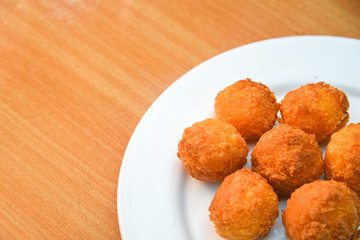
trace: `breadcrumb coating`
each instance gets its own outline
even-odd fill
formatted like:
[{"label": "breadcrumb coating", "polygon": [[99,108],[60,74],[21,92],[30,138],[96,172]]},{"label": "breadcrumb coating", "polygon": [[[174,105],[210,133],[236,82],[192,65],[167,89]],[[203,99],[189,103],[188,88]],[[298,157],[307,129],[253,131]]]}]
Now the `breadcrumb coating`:
[{"label": "breadcrumb coating", "polygon": [[257,139],[265,132],[272,128],[276,120],[279,107],[273,92],[271,92],[269,88],[263,84],[254,82],[247,78],[247,79],[238,81],[218,93],[215,100],[215,113],[217,118],[225,121],[235,126],[238,131],[246,140],[251,139]]},{"label": "breadcrumb coating", "polygon": [[314,135],[307,134],[301,130],[286,124],[280,124],[280,125],[270,130],[263,135],[262,136],[255,146],[251,155],[252,170],[258,173],[267,179],[269,183],[279,195],[288,196],[297,188],[306,183],[319,179],[324,171],[322,153]]},{"label": "breadcrumb coating", "polygon": [[279,216],[278,207],[278,198],[272,187],[268,184],[266,180],[258,174],[253,172],[249,169],[241,169],[226,177],[216,193],[209,208],[210,216],[210,220],[214,222],[217,233],[223,238],[236,240],[247,239],[254,239],[267,236],[271,228],[275,223],[275,219]]},{"label": "breadcrumb coating", "polygon": [[325,170],[326,178],[344,182],[355,192],[360,196],[360,123],[354,124],[352,123],[347,126],[338,132],[333,134],[327,148],[327,151],[325,155]]},{"label": "breadcrumb coating", "polygon": [[185,168],[190,175],[198,180],[214,182],[223,180],[228,175],[245,165],[247,161],[247,157],[249,149],[245,141],[233,126],[223,121],[212,119],[207,119],[200,122],[198,122],[185,129],[181,140],[178,145],[178,156],[183,162]]},{"label": "breadcrumb coating", "polygon": [[332,181],[321,181],[319,180],[302,186],[293,193],[287,203],[287,207],[282,216],[283,223],[286,231],[287,237],[292,240],[341,240],[358,239],[358,228],[360,225],[360,201],[356,194],[342,182]]},{"label": "breadcrumb coating", "polygon": [[347,97],[344,92],[323,82],[312,84],[307,84],[287,93],[281,102],[280,109],[282,119],[279,119],[279,122],[283,122],[301,129],[307,133],[314,134],[319,142],[329,138],[331,134],[339,130],[345,126],[349,119],[349,115],[347,111],[349,107],[349,103]]}]

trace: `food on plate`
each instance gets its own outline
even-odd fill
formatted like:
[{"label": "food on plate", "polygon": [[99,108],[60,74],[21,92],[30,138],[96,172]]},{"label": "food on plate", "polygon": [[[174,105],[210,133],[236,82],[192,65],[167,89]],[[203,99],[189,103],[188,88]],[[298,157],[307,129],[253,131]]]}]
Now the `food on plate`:
[{"label": "food on plate", "polygon": [[323,162],[322,153],[314,135],[308,134],[301,130],[286,124],[280,124],[280,125],[263,134],[255,146],[251,155],[252,170],[258,173],[267,179],[269,183],[279,195],[286,196],[290,195],[295,189],[306,183],[319,179],[323,172]]},{"label": "food on plate", "polygon": [[254,82],[247,78],[247,79],[238,81],[218,93],[215,100],[215,110],[216,118],[227,122],[235,126],[244,139],[257,139],[265,132],[272,128],[276,120],[279,107],[273,92],[271,92],[269,88],[263,84]]},{"label": "food on plate", "polygon": [[214,222],[216,231],[221,237],[234,240],[247,239],[255,239],[261,237],[265,237],[269,232],[279,214],[278,209],[278,198],[272,187],[268,184],[266,180],[258,174],[246,168],[239,170],[228,176],[224,180],[217,191],[213,200],[209,208],[210,216],[210,220]]},{"label": "food on plate", "polygon": [[347,111],[349,107],[349,103],[347,97],[344,92],[330,85],[323,82],[307,84],[287,93],[281,102],[280,109],[282,119],[279,119],[280,122],[283,122],[301,129],[307,133],[315,134],[317,141],[321,141],[329,138],[331,134],[339,130],[346,125],[349,119],[349,115]]},{"label": "food on plate", "polygon": [[325,170],[326,178],[344,182],[355,192],[360,196],[360,123],[355,124],[351,123],[336,133],[333,134],[329,143],[327,149],[325,156]]},{"label": "food on plate", "polygon": [[[349,119],[348,109],[349,103],[346,95],[340,90],[322,82],[304,85],[286,94],[280,105],[268,87],[260,83],[254,82],[247,78],[234,83],[218,93],[215,100],[215,111],[216,119],[207,119],[196,123],[185,129],[182,138],[178,144],[178,156],[182,161],[187,172],[198,180],[214,182],[223,180],[213,199],[209,208],[210,220],[214,223],[216,231],[221,237],[228,239],[255,239],[267,236],[278,215],[278,196],[285,197],[291,196],[282,217],[287,237],[294,240],[317,239],[360,239],[360,123],[345,126]],[[252,169],[240,169],[246,164],[249,148],[244,140],[259,139],[251,154]],[[328,139],[331,135],[331,140],[328,146],[324,162],[318,142]],[[279,108],[281,112],[280,126],[273,128]],[[318,180],[324,172],[324,167],[327,180],[322,181]]]},{"label": "food on plate", "polygon": [[292,240],[302,240],[309,239],[318,240],[326,239],[330,240],[347,239],[357,239],[357,232],[360,225],[360,200],[354,192],[343,183],[332,180],[328,181],[322,181],[318,180],[308,184],[306,184],[294,191],[287,203],[287,207],[282,216],[283,223],[286,231],[287,237]]},{"label": "food on plate", "polygon": [[207,120],[200,121],[185,129],[181,140],[178,145],[178,157],[183,161],[185,168],[190,175],[198,180],[214,182],[217,181],[222,181],[226,176],[243,167],[246,163],[249,149],[245,141],[237,131],[235,127],[223,121],[214,119],[205,119]]}]

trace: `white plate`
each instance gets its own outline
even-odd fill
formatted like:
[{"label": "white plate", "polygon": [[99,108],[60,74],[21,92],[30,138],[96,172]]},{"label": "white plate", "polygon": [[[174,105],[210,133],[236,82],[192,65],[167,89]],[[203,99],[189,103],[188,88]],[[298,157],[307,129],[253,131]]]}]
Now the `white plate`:
[{"label": "white plate", "polygon": [[[208,207],[219,185],[218,183],[208,183],[195,180],[186,173],[181,162],[176,155],[178,142],[181,138],[184,129],[196,122],[214,116],[214,99],[219,91],[236,81],[247,77],[265,84],[274,92],[279,102],[288,91],[295,89],[306,83],[324,81],[344,91],[348,96],[350,103],[350,122],[360,122],[360,40],[346,38],[323,36],[304,36],[273,39],[254,43],[231,50],[212,58],[193,69],[180,78],[159,97],[143,117],[132,136],[123,159],[118,187],[118,215],[122,240],[162,239],[167,240],[200,239],[209,240],[221,239],[216,233],[209,219]],[[286,239],[280,216],[266,239]],[[286,198],[279,203],[279,210],[286,208]],[[248,162],[246,167],[250,167],[250,156]]]}]

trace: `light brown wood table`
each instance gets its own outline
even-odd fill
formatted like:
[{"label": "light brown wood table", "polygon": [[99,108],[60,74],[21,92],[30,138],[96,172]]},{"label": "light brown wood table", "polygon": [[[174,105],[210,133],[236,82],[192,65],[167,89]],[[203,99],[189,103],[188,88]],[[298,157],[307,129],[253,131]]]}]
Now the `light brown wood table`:
[{"label": "light brown wood table", "polygon": [[206,60],[222,52],[252,42],[277,37],[295,35],[333,35],[360,38],[360,0],[303,0],[293,1],[257,0],[227,1],[183,0],[177,1],[155,0],[30,0],[0,0],[0,239],[120,239],[116,202],[118,174],[126,147],[132,133],[147,108],[169,85],[186,72]]}]

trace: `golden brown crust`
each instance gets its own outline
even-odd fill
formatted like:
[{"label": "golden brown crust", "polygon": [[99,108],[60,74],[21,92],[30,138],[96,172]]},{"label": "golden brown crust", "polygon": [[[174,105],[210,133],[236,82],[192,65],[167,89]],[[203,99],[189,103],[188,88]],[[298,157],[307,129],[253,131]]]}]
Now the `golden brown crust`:
[{"label": "golden brown crust", "polygon": [[183,161],[185,168],[190,175],[199,180],[208,181],[221,181],[228,175],[245,165],[247,161],[246,159],[249,149],[245,141],[233,126],[223,121],[212,119],[208,119],[194,124],[190,127],[185,129],[181,140],[178,145],[178,156]]},{"label": "golden brown crust", "polygon": [[354,124],[352,123],[347,126],[331,136],[331,140],[328,145],[326,154],[325,155],[325,170],[326,178],[344,182],[354,191],[360,196],[360,123]]},{"label": "golden brown crust", "polygon": [[209,208],[210,214],[210,220],[214,222],[218,234],[227,239],[239,240],[242,239],[255,239],[260,237],[264,237],[269,233],[271,226],[275,225],[275,220],[278,216],[278,199],[276,194],[272,188],[263,177],[258,174],[253,172],[249,169],[241,169],[226,177],[216,193]]},{"label": "golden brown crust", "polygon": [[346,94],[340,90],[322,82],[304,85],[295,90],[288,92],[282,101],[281,100],[280,110],[282,117],[279,121],[299,128],[306,132],[306,133],[315,134],[317,141],[321,141],[330,137],[332,133],[333,133],[345,126],[349,119],[349,115],[347,111],[349,107],[349,103]]},{"label": "golden brown crust", "polygon": [[271,92],[269,88],[263,84],[254,82],[247,78],[247,79],[236,82],[218,93],[215,100],[215,113],[217,118],[225,121],[235,126],[241,135],[246,139],[258,139],[263,133],[272,128],[276,120],[279,107],[273,92]]},{"label": "golden brown crust", "polygon": [[280,124],[279,126],[272,129],[264,134],[253,149],[251,163],[252,161],[252,170],[259,173],[268,180],[269,184],[273,186],[274,190],[280,195],[288,196],[297,188],[306,183],[319,179],[323,172],[323,162],[321,149],[319,147],[314,136],[306,133],[299,129],[290,126],[286,124]]},{"label": "golden brown crust", "polygon": [[287,203],[287,207],[282,216],[283,222],[288,238],[294,240],[342,240],[355,239],[357,230],[360,225],[360,201],[356,194],[343,183],[330,180],[332,181],[315,181],[309,184],[305,184],[293,193]]}]

